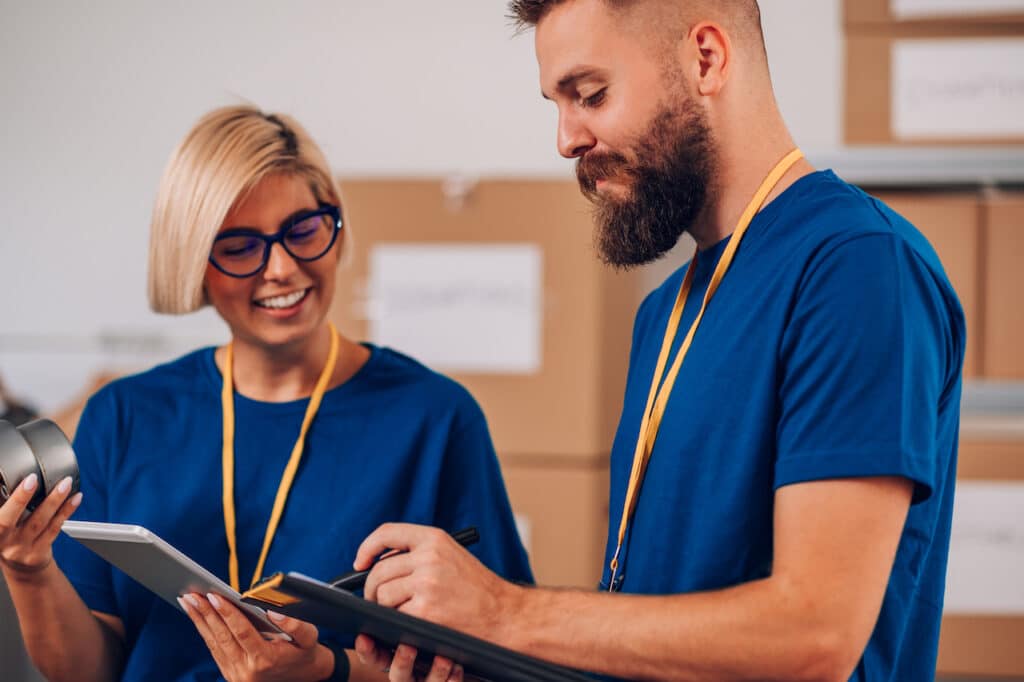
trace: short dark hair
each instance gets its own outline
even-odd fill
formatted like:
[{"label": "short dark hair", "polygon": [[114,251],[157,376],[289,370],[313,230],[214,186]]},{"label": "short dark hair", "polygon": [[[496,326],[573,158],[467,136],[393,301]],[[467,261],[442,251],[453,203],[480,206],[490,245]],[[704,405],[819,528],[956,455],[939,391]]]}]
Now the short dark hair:
[{"label": "short dark hair", "polygon": [[[765,55],[764,37],[758,0],[717,0],[716,6],[726,5],[735,20],[737,29],[744,35],[760,47],[761,54]],[[517,33],[535,27],[552,9],[568,0],[509,0],[507,15]],[[603,0],[610,8],[620,10],[641,0]]]},{"label": "short dark hair", "polygon": [[565,0],[509,0],[507,18],[512,21],[517,31],[525,30],[536,25],[553,6]]},{"label": "short dark hair", "polygon": [[[508,12],[507,17],[512,21],[517,32],[536,26],[539,22],[549,11],[567,0],[511,0],[508,4]],[[605,0],[610,6],[620,7],[629,3],[634,0]]]}]

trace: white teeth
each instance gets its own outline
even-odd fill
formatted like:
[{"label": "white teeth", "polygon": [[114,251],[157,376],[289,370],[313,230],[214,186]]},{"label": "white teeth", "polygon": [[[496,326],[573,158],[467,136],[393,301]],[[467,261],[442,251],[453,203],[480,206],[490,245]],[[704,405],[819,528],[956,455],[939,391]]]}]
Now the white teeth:
[{"label": "white teeth", "polygon": [[272,297],[256,301],[256,304],[262,307],[278,309],[284,309],[295,305],[304,298],[309,290],[300,290],[287,295]]}]

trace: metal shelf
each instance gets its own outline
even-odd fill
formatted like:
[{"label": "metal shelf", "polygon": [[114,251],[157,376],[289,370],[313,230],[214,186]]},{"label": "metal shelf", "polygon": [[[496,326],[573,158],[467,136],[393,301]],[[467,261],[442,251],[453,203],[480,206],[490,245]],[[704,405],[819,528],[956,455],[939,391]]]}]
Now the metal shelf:
[{"label": "metal shelf", "polygon": [[960,186],[986,188],[1009,187],[1024,187],[1024,146],[1000,147],[850,147],[828,152],[807,153],[808,159],[818,168],[831,168],[845,180],[854,184],[872,187],[935,188]]}]

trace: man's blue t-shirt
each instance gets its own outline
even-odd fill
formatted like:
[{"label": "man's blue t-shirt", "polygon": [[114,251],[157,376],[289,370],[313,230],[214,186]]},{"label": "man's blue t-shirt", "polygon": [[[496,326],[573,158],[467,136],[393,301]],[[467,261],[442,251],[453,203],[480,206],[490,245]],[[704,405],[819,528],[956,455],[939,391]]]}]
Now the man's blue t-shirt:
[{"label": "man's blue t-shirt", "polygon": [[[863,476],[900,476],[914,481],[914,495],[876,628],[851,680],[924,680],[933,678],[943,597],[953,499],[965,330],[961,307],[933,249],[912,225],[881,203],[826,171],[802,177],[755,216],[725,277],[708,306],[674,386],[649,463],[620,564],[622,592],[670,595],[722,588],[767,577],[772,571],[773,499],[777,488],[806,481]],[[637,315],[623,412],[612,451],[609,539],[602,585],[606,589],[638,432],[665,329],[686,268],[681,268],[645,300]],[[674,356],[698,309],[727,239],[699,254],[693,283],[670,359]]]},{"label": "man's blue t-shirt", "polygon": [[[382,522],[399,521],[438,526],[449,531],[476,525],[481,540],[470,549],[484,564],[510,580],[533,582],[526,555],[518,536],[484,416],[468,392],[454,382],[391,350],[370,346],[371,358],[349,381],[327,392],[308,432],[305,451],[265,565],[264,577],[276,571],[294,571],[325,580],[349,570],[360,542]],[[221,496],[221,378],[210,347],[149,371],[108,384],[87,403],[74,443],[82,475],[83,505],[73,518],[144,525],[227,582],[228,556]],[[119,616],[125,624],[129,654],[123,680],[221,680],[210,653],[187,617],[64,535],[54,545],[58,563],[91,609]],[[240,576],[244,589],[252,578],[281,476],[297,437],[309,399],[283,403],[258,402],[236,394],[235,495]]]}]

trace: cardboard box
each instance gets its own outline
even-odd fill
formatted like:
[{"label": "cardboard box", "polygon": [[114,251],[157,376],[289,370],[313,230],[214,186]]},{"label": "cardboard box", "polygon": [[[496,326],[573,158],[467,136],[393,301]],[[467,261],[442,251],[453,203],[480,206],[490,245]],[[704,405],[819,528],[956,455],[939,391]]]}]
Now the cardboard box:
[{"label": "cardboard box", "polygon": [[965,192],[955,193],[871,191],[875,195],[915,225],[934,247],[952,284],[958,295],[965,314],[968,339],[964,363],[964,378],[978,377],[980,369],[980,354],[983,346],[981,302],[982,256],[979,238],[982,202],[976,193]]},{"label": "cardboard box", "polygon": [[[408,243],[435,246],[523,244],[536,245],[542,253],[540,324],[540,365],[535,372],[491,373],[453,371],[437,367],[466,386],[485,409],[497,451],[529,455],[557,453],[564,457],[594,458],[609,452],[622,405],[634,314],[644,292],[639,273],[619,273],[599,261],[594,250],[590,209],[574,181],[487,180],[475,185],[464,197],[446,193],[440,180],[342,180],[343,199],[357,239],[352,266],[340,273],[331,319],[354,338],[369,338],[369,325],[364,310],[374,248]],[[416,348],[397,348],[417,357]]]},{"label": "cardboard box", "polygon": [[583,462],[574,457],[505,457],[502,461],[502,468],[512,505],[531,563],[537,584],[594,589],[600,581],[607,535],[609,477],[607,459]]},{"label": "cardboard box", "polygon": [[1024,7],[1018,11],[1007,11],[1005,3],[994,3],[987,0],[962,0],[952,5],[948,2],[932,3],[940,7],[934,11],[908,14],[899,12],[898,0],[843,0],[843,22],[848,27],[861,27],[870,26],[875,28],[897,24],[901,25],[942,23],[964,25],[1019,23],[1024,21]]},{"label": "cardboard box", "polygon": [[993,194],[985,203],[984,250],[985,267],[982,271],[985,302],[983,344],[983,373],[988,378],[997,379],[1024,380],[1024,193]]},{"label": "cardboard box", "polygon": [[999,145],[1024,143],[1024,76],[1018,66],[1024,53],[1024,24],[961,25],[955,24],[892,26],[879,29],[858,27],[847,32],[845,49],[844,142],[850,145]]},{"label": "cardboard box", "polygon": [[[1024,676],[1024,657],[1020,648],[1024,639],[1024,613],[958,613],[944,614],[938,654],[937,673],[947,675]],[[1014,482],[1024,487],[1024,414],[1009,418],[981,419],[964,418],[962,426],[958,471],[958,485],[979,481]],[[1019,577],[1024,566],[1001,567]],[[1024,519],[1014,519],[1019,531]],[[985,566],[979,566],[978,571],[986,571]]]}]

